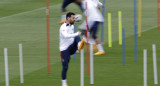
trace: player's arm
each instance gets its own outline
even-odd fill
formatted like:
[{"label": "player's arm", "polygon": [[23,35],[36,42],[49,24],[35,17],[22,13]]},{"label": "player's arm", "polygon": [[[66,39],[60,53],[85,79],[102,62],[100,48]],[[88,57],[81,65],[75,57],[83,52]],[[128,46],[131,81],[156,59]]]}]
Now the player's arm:
[{"label": "player's arm", "polygon": [[63,30],[62,28],[61,33],[65,38],[71,38],[75,37],[82,34],[81,33],[81,32],[78,31],[78,32],[72,34],[68,33],[64,28]]},{"label": "player's arm", "polygon": [[92,3],[92,4],[98,8],[99,10],[101,6],[102,8],[103,4],[98,0],[93,0]]},{"label": "player's arm", "polygon": [[98,0],[98,6],[103,6],[103,4]]}]

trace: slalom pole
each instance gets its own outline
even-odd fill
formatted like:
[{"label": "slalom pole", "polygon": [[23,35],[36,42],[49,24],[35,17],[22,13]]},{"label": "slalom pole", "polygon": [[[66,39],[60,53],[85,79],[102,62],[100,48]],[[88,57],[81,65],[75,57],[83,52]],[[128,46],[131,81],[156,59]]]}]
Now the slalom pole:
[{"label": "slalom pole", "polygon": [[9,75],[8,62],[8,53],[7,48],[4,48],[4,56],[5,68],[5,78],[6,84],[5,82],[6,86],[9,86]]},{"label": "slalom pole", "polygon": [[89,38],[89,29],[87,15],[87,9],[88,11],[87,5],[87,1],[86,3],[86,25],[87,29],[86,32],[87,44],[87,52],[86,50],[87,58],[87,73],[89,76],[90,72],[90,68],[89,59],[90,61],[89,56],[89,42],[88,44]]},{"label": "slalom pole", "polygon": [[137,7],[137,0],[134,0],[134,61],[137,62],[137,9],[136,11]]},{"label": "slalom pole", "polygon": [[[104,41],[104,22],[102,22],[101,25],[101,43],[105,42]],[[103,4],[102,13],[104,19],[105,11],[105,0],[103,0]]]},{"label": "slalom pole", "polygon": [[94,64],[93,51],[93,44],[90,44],[90,84],[94,84]]},{"label": "slalom pole", "polygon": [[147,49],[144,49],[143,52],[143,79],[144,81],[143,80],[144,86],[147,86]]},{"label": "slalom pole", "polygon": [[49,31],[50,33],[49,28],[50,24],[49,23],[49,13],[50,15],[49,10],[49,0],[47,0],[46,5],[46,20],[47,26],[46,24],[47,28],[47,70],[49,74],[50,72],[50,36]]},{"label": "slalom pole", "polygon": [[23,55],[22,48],[22,44],[19,44],[19,58],[20,70],[20,83],[23,84],[24,83],[24,79],[23,68]]},{"label": "slalom pole", "polygon": [[112,35],[111,22],[111,13],[108,13],[108,46],[111,47],[112,47]]},{"label": "slalom pole", "polygon": [[160,30],[160,0],[157,0],[157,29]]},{"label": "slalom pole", "polygon": [[[73,61],[76,61],[76,51],[73,55]],[[74,28],[74,32],[77,32],[77,26],[75,24]]]},{"label": "slalom pole", "polygon": [[158,81],[157,70],[157,63],[156,50],[156,45],[154,44],[152,45],[153,55],[153,66],[154,78],[154,84],[157,85],[158,85]]},{"label": "slalom pole", "polygon": [[119,45],[122,45],[122,12],[120,11],[118,11],[118,18],[119,30]]},{"label": "slalom pole", "polygon": [[80,78],[81,76],[80,82],[80,86],[84,86],[84,50],[83,48],[80,52]]},{"label": "slalom pole", "polygon": [[141,18],[142,14],[141,16],[142,12],[142,0],[138,0],[138,37],[141,37]]},{"label": "slalom pole", "polygon": [[123,66],[127,65],[125,63],[125,29],[123,27],[122,34],[122,41],[123,41],[122,45],[123,57]]}]

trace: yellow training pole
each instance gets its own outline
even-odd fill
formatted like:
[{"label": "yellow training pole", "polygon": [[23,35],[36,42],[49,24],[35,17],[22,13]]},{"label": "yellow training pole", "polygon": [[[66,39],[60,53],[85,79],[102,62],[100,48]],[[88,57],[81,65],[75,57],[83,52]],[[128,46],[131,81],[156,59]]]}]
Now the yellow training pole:
[{"label": "yellow training pole", "polygon": [[118,18],[119,30],[119,45],[122,45],[122,12],[120,11],[118,11]]},{"label": "yellow training pole", "polygon": [[141,13],[142,15],[141,11],[142,12],[141,8],[142,10],[142,0],[138,0],[138,37],[141,37]]},{"label": "yellow training pole", "polygon": [[111,13],[108,13],[108,41],[109,47],[112,47],[112,37],[111,24]]}]

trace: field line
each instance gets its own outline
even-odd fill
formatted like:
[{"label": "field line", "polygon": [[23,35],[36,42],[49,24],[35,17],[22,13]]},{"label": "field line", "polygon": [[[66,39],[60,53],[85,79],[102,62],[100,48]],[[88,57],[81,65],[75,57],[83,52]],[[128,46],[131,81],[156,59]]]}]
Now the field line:
[{"label": "field line", "polygon": [[151,27],[142,31],[143,32],[145,32],[152,29],[156,28],[158,26],[155,26]]},{"label": "field line", "polygon": [[[12,17],[21,15],[26,14],[33,12],[35,12],[41,10],[45,10],[46,8],[47,7],[43,7],[29,11],[27,11],[15,14],[9,16],[1,17],[0,20],[1,20]],[[49,7],[52,8],[52,7],[60,5],[61,4],[56,4],[58,5],[53,5]]]}]

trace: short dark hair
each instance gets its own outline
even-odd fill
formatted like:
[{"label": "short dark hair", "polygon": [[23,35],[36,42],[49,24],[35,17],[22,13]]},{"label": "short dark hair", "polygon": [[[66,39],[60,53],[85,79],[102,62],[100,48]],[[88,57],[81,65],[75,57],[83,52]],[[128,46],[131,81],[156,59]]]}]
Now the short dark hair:
[{"label": "short dark hair", "polygon": [[69,12],[66,14],[66,20],[68,17],[72,17],[70,16],[75,15],[75,13]]}]

